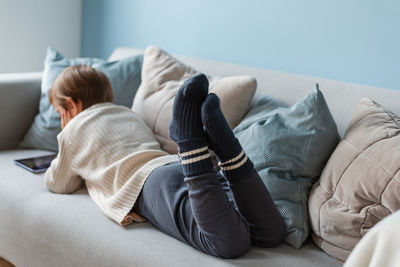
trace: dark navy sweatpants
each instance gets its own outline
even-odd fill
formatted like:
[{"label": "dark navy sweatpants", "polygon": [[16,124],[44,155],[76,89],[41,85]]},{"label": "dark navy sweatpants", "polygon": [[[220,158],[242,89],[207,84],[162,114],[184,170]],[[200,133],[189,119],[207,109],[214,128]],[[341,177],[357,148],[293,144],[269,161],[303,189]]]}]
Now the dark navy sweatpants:
[{"label": "dark navy sweatpants", "polygon": [[150,174],[145,183],[141,193],[135,204],[135,210],[161,231],[186,243],[206,253],[223,258],[234,258],[243,254],[253,245],[265,247],[272,247],[278,245],[286,235],[286,227],[268,192],[255,169],[234,184],[230,183],[231,192],[235,201],[230,201],[220,182],[225,179],[218,172],[212,172],[192,177],[184,177],[181,163],[177,162],[159,167]]}]

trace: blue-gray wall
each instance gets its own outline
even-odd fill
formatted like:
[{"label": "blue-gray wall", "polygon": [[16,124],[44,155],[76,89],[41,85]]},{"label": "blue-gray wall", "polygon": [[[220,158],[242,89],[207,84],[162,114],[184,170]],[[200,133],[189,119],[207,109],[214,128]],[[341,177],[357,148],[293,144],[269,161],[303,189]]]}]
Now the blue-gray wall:
[{"label": "blue-gray wall", "polygon": [[200,57],[284,71],[395,89],[400,89],[400,1],[390,0],[244,0],[83,0],[82,37],[82,56],[107,58],[115,47],[128,46],[143,48],[150,44],[154,44],[171,53]]}]

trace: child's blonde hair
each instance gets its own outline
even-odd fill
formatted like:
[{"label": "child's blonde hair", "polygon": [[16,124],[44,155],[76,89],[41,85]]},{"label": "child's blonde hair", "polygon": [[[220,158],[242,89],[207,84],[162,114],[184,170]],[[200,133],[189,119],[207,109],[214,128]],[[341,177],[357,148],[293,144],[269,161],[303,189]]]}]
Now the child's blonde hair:
[{"label": "child's blonde hair", "polygon": [[49,92],[49,100],[51,104],[57,103],[63,108],[68,110],[66,98],[70,97],[76,102],[81,101],[83,110],[95,104],[106,102],[113,102],[113,93],[110,81],[104,73],[89,66],[85,65],[74,65],[65,69],[55,80],[52,87]]}]

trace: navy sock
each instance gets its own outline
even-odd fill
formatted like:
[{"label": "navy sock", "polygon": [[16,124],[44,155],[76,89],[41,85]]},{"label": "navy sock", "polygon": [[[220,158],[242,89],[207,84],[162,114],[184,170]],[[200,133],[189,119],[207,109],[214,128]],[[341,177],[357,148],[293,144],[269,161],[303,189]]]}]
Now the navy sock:
[{"label": "navy sock", "polygon": [[179,90],[175,98],[173,109],[172,119],[169,126],[169,136],[177,143],[179,154],[183,168],[184,174],[188,177],[213,171],[213,167],[208,148],[208,141],[203,129],[203,125],[201,119],[201,106],[208,93],[208,78],[203,74],[198,74],[185,82]]},{"label": "navy sock", "polygon": [[246,155],[239,142],[235,137],[221,110],[218,96],[210,92],[203,103],[201,111],[201,117],[207,137],[208,137],[210,149],[212,149],[216,155],[220,166],[226,178],[231,182],[236,182],[242,178],[240,177],[247,177],[254,170],[254,166],[250,159]]}]

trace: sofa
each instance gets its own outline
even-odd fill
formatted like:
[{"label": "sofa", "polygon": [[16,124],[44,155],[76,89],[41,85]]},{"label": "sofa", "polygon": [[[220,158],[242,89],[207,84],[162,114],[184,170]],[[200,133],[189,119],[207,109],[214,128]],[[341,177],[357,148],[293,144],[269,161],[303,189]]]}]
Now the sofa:
[{"label": "sofa", "polygon": [[[273,248],[253,248],[247,253],[237,259],[228,260],[209,256],[159,231],[148,223],[133,224],[123,228],[105,217],[90,198],[84,188],[70,195],[58,195],[50,193],[44,184],[44,174],[33,174],[13,164],[13,159],[45,155],[49,151],[28,149],[17,149],[19,143],[30,126],[38,110],[42,72],[32,73],[0,74],[0,231],[0,256],[17,266],[277,266],[281,267],[290,266],[308,267],[317,266],[341,266],[342,263],[329,256],[314,244],[310,237],[300,249],[295,249],[286,244]],[[343,136],[353,110],[362,97],[367,97],[377,101],[395,113],[400,114],[400,91],[386,89],[281,72],[196,58],[174,55],[183,62],[194,67],[198,70],[214,76],[249,75],[257,79],[257,89],[255,99],[264,93],[271,97],[289,105],[294,103],[303,96],[318,82],[337,125],[340,136]],[[141,53],[143,50],[131,48],[117,48],[108,60],[116,60]]]}]

